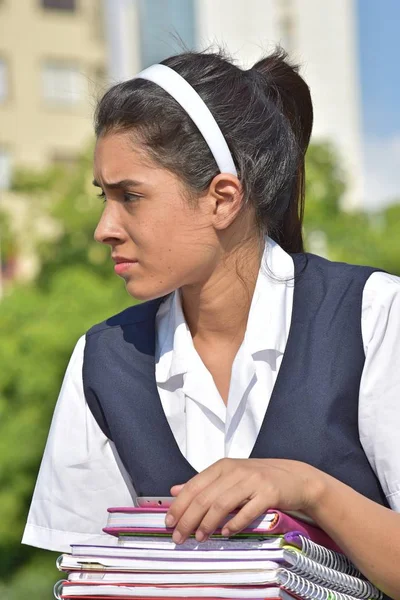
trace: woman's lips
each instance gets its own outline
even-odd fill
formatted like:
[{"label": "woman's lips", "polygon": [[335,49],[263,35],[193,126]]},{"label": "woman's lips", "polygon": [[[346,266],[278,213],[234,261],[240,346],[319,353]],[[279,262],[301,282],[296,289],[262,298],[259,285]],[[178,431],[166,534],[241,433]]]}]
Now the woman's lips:
[{"label": "woman's lips", "polygon": [[133,261],[128,260],[124,261],[120,261],[116,263],[114,267],[114,271],[119,275],[123,274],[124,273],[129,270],[132,266],[132,265],[137,264],[138,261]]}]

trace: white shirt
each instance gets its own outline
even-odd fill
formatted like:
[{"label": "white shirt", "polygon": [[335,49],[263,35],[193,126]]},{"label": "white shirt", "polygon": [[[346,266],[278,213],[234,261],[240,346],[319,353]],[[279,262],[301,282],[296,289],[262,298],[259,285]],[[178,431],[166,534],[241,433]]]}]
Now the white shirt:
[{"label": "white shirt", "polygon": [[[200,471],[224,456],[240,458],[249,456],[264,418],[286,346],[292,311],[294,266],[291,257],[271,240],[267,245],[251,305],[245,337],[232,366],[231,381],[227,407],[223,402],[211,376],[195,350],[181,307],[179,292],[175,292],[161,306],[156,317],[156,381],[164,412],[181,451],[196,470]],[[71,543],[101,543],[110,545],[118,540],[101,533],[106,521],[106,509],[111,506],[133,505],[135,491],[113,445],[100,430],[85,401],[82,380],[82,368],[85,336],[78,341],[69,363],[56,407],[22,542],[57,551],[68,551]],[[366,356],[359,392],[359,430],[362,446],[392,508],[400,512],[400,278],[383,273],[373,273],[364,287],[361,320],[363,343]]]}]

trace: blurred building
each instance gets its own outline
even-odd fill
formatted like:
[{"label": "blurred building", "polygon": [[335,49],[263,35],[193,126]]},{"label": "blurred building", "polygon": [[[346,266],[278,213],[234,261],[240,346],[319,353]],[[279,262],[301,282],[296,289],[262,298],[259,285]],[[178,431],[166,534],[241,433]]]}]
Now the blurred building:
[{"label": "blurred building", "polygon": [[77,154],[92,136],[91,123],[96,91],[106,76],[107,54],[101,0],[0,0],[0,189],[9,187],[14,165],[41,167],[52,162],[73,162]]},{"label": "blurred building", "polygon": [[301,65],[301,72],[310,87],[314,106],[314,139],[330,141],[336,148],[347,176],[348,189],[343,205],[350,209],[362,204],[363,194],[361,106],[358,66],[356,7],[354,0],[338,0],[332,1],[308,0],[196,0],[198,44],[203,47],[214,40],[224,41],[227,47],[242,62],[249,67],[258,60],[263,50],[271,49],[275,43],[280,43],[295,61]]},{"label": "blurred building", "polygon": [[245,66],[249,66],[279,42],[302,67],[302,72],[311,88],[315,110],[314,138],[329,140],[335,145],[347,172],[350,185],[347,202],[357,206],[363,198],[360,111],[355,0],[337,0],[330,2],[315,0],[6,0],[0,0],[0,188],[8,188],[14,165],[42,166],[54,161],[71,162],[92,134],[91,120],[97,93],[105,83],[107,72],[112,82],[128,78],[141,68],[159,60],[178,50],[177,37],[190,48],[203,48],[213,43],[224,45]]},{"label": "blurred building", "polygon": [[[129,78],[142,68],[180,51],[184,45],[190,49],[202,49],[213,44],[224,46],[243,66],[249,67],[279,42],[301,66],[301,70],[312,91],[315,111],[314,138],[332,141],[347,172],[348,191],[343,204],[349,208],[360,206],[363,198],[363,185],[357,45],[356,0],[336,0],[332,2],[316,0],[0,0],[0,205],[11,207],[13,226],[24,232],[26,220],[34,218],[27,210],[29,198],[19,198],[7,191],[11,184],[13,172],[17,166],[39,168],[55,162],[72,163],[93,136],[92,117],[98,95],[109,83]],[[25,276],[34,273],[33,242],[27,243],[23,259],[13,271]]]},{"label": "blurred building", "polygon": [[115,80],[128,79],[141,66],[146,66],[162,59],[180,49],[173,36],[178,37],[190,48],[202,49],[214,43],[224,46],[244,66],[249,67],[278,43],[285,48],[293,59],[301,65],[301,71],[311,89],[315,112],[314,139],[330,141],[335,147],[347,176],[348,190],[343,204],[348,208],[360,206],[364,195],[363,183],[360,90],[358,69],[356,0],[337,0],[333,2],[317,0],[106,0],[109,17],[107,21],[110,41],[110,71]]},{"label": "blurred building", "polygon": [[9,256],[4,263],[4,246],[0,284],[8,279],[32,277],[38,267],[35,255],[35,236],[48,235],[51,225],[44,215],[39,215],[30,198],[9,192],[14,170],[18,167],[41,168],[52,163],[73,163],[92,137],[92,114],[98,92],[105,83],[107,71],[107,51],[102,0],[0,0],[0,208],[9,212],[12,229],[19,240],[19,257]]}]

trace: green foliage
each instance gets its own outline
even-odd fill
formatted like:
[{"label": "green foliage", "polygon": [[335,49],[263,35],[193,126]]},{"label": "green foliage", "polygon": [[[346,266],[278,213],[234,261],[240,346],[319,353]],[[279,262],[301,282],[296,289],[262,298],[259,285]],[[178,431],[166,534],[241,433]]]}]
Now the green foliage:
[{"label": "green foliage", "polygon": [[307,153],[306,172],[306,210],[305,212],[308,222],[316,224],[326,223],[331,219],[338,216],[340,212],[339,202],[345,190],[344,175],[340,167],[335,159],[334,152],[331,146],[327,144],[315,144],[310,146]]},{"label": "green foliage", "polygon": [[[50,600],[52,583],[59,577],[55,565],[56,554],[21,546],[20,541],[56,398],[69,357],[76,341],[91,325],[124,308],[131,302],[121,281],[114,275],[109,259],[109,251],[93,242],[93,233],[102,206],[92,187],[91,155],[88,151],[74,169],[51,168],[42,173],[20,172],[15,181],[15,189],[27,196],[35,208],[35,213],[51,216],[55,235],[39,242],[37,248],[42,266],[37,279],[29,285],[16,287],[2,300],[0,326],[0,493],[1,518],[0,525],[0,597],[5,600]],[[325,145],[314,145],[309,150],[307,162],[307,192],[305,230],[310,245],[316,234],[323,231],[327,253],[334,259],[381,266],[391,272],[400,274],[400,205],[395,205],[376,215],[343,212],[340,207],[340,198],[344,190],[344,179],[331,148]],[[0,220],[0,227],[4,232],[5,222]]]},{"label": "green foliage", "polygon": [[341,197],[345,189],[343,173],[338,165],[334,151],[327,145],[315,145],[310,146],[307,156],[307,173],[305,223],[305,237],[308,250],[313,251],[313,241],[317,232],[324,239],[325,251],[330,259],[352,263],[379,267],[391,273],[400,275],[400,204],[394,204],[379,213],[353,212],[343,211],[340,206]]},{"label": "green foliage", "polygon": [[78,338],[92,325],[121,310],[132,303],[124,288],[123,282],[115,276],[107,251],[94,242],[93,233],[102,207],[91,186],[91,160],[88,152],[74,170],[50,169],[43,174],[21,172],[16,180],[16,189],[29,196],[29,201],[35,203],[35,210],[51,216],[53,220],[55,236],[38,244],[38,252],[43,265],[37,279],[29,285],[15,287],[2,301],[0,324],[0,358],[2,366],[0,373],[0,504],[2,512],[0,523],[0,596],[6,600],[22,600],[28,596],[32,600],[50,599],[52,582],[59,577],[55,565],[56,555],[20,545],[20,541],[55,402],[69,357]]},{"label": "green foliage", "polygon": [[58,555],[59,554],[41,551],[36,551],[31,560],[24,563],[19,567],[16,565],[18,576],[15,577],[11,585],[6,582],[0,582],[0,598],[3,600],[26,600],[27,598],[37,600],[54,600],[53,589],[54,583],[60,579],[60,574],[55,567],[55,562]]},{"label": "green foliage", "polygon": [[0,221],[1,243],[1,263],[5,264],[15,256],[16,250],[16,246],[14,238],[10,225],[10,219],[9,215],[4,212],[0,214]]}]

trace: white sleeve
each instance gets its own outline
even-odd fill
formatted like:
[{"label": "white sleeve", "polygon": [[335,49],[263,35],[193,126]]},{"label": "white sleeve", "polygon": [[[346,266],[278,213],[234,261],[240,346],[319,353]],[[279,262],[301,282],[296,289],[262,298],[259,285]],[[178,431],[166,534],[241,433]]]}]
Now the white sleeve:
[{"label": "white sleeve", "polygon": [[112,545],[117,539],[101,532],[107,521],[107,508],[113,506],[133,505],[135,491],[113,445],[100,429],[85,401],[82,379],[83,354],[85,345],[85,336],[78,341],[68,366],[54,413],[23,537],[22,543],[57,551],[70,552],[70,544],[95,544]]},{"label": "white sleeve", "polygon": [[389,504],[393,510],[400,512],[400,278],[389,274],[378,272],[371,275],[364,287],[362,311],[362,334],[366,358],[360,386],[359,407],[359,424],[360,440],[369,461],[380,482]]}]

